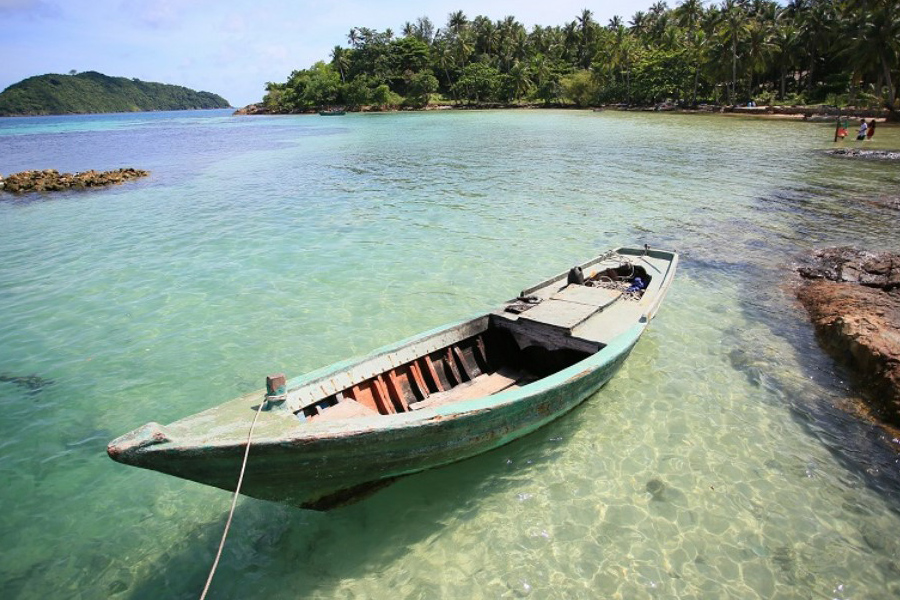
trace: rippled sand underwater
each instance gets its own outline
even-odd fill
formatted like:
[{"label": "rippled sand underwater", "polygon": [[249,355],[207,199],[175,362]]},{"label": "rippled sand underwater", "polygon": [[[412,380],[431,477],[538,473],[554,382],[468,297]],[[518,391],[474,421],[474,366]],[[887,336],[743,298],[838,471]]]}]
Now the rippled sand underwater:
[{"label": "rippled sand underwater", "polygon": [[[152,419],[165,423],[260,387],[267,372],[299,373],[491,307],[530,284],[617,244],[646,243],[683,252],[679,274],[662,310],[617,377],[570,415],[517,442],[466,462],[406,478],[360,503],[324,515],[242,498],[211,593],[216,598],[895,598],[900,592],[897,454],[879,430],[834,408],[853,395],[844,373],[823,355],[790,291],[790,263],[799,252],[824,245],[854,243],[875,249],[891,247],[900,233],[895,212],[864,201],[899,188],[900,172],[893,164],[834,159],[819,152],[831,146],[831,126],[710,116],[541,111],[236,118],[217,112],[0,120],[0,170],[142,167],[154,172],[149,180],[98,192],[0,200],[0,472],[2,479],[0,594],[10,598],[195,598],[203,587],[231,501],[223,491],[112,463],[104,454],[107,441]],[[900,131],[880,126],[871,148],[900,147]]]}]

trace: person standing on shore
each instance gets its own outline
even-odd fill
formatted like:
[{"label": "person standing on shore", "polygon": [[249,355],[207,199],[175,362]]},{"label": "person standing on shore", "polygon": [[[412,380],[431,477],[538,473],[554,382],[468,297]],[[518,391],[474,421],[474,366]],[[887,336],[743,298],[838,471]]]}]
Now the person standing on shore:
[{"label": "person standing on shore", "polygon": [[870,121],[866,134],[867,138],[870,139],[873,137],[875,130],[876,126],[876,122],[874,118]]},{"label": "person standing on shore", "polygon": [[866,121],[862,118],[860,125],[857,136],[857,140],[866,140],[867,126]]}]

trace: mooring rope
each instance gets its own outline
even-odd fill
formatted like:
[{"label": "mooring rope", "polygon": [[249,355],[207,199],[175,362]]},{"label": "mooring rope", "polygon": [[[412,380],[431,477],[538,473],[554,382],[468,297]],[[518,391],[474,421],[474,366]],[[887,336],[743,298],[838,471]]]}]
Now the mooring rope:
[{"label": "mooring rope", "polygon": [[204,600],[208,592],[220,559],[233,517],[246,468],[254,427],[266,401],[261,401],[251,424],[242,463],[229,514],[218,549],[217,553],[201,596],[199,600]]}]

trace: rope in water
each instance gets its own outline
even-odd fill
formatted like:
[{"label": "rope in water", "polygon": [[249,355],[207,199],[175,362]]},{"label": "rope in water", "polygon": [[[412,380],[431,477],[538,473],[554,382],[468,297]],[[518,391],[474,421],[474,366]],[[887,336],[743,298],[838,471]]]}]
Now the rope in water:
[{"label": "rope in water", "polygon": [[248,433],[247,441],[242,463],[229,514],[218,549],[217,553],[201,596],[199,600],[204,600],[208,592],[222,554],[225,542],[227,537],[234,513],[245,472],[254,428],[265,402],[261,401],[258,407]]}]

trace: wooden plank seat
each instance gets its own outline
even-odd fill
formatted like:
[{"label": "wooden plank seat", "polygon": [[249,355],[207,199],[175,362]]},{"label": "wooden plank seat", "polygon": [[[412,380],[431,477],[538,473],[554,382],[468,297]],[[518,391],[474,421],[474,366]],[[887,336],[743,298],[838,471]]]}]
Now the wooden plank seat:
[{"label": "wooden plank seat", "polygon": [[309,417],[309,421],[332,420],[344,419],[369,416],[378,416],[378,412],[350,398],[344,398],[343,400],[332,406],[320,410],[319,414]]},{"label": "wooden plank seat", "polygon": [[493,373],[480,375],[469,381],[459,385],[447,391],[432,394],[421,401],[410,404],[410,409],[413,410],[442,405],[458,401],[492,395],[516,386],[523,377],[523,373],[516,370],[503,368]]},{"label": "wooden plank seat", "polygon": [[568,332],[598,312],[609,306],[621,297],[622,292],[618,290],[588,287],[577,285],[570,285],[538,305],[522,313],[519,317],[520,321],[550,326]]}]

